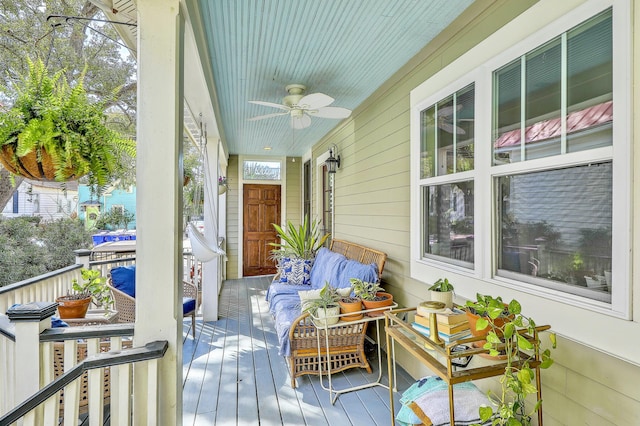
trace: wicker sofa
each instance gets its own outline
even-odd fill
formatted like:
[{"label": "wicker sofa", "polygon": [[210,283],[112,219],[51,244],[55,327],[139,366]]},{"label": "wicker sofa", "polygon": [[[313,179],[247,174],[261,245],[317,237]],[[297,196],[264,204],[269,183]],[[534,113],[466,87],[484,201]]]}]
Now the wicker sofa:
[{"label": "wicker sofa", "polygon": [[371,369],[364,353],[364,343],[368,323],[351,324],[347,322],[337,327],[329,329],[329,361],[326,354],[324,334],[321,334],[322,355],[319,360],[317,333],[324,333],[323,329],[317,329],[312,323],[308,313],[301,314],[299,291],[321,288],[327,280],[333,287],[344,287],[349,285],[349,278],[358,278],[366,280],[379,280],[387,257],[385,253],[347,241],[333,239],[329,250],[325,249],[320,250],[311,270],[311,285],[283,285],[279,281],[279,276],[275,277],[267,293],[270,310],[275,319],[276,329],[280,343],[280,354],[288,358],[292,388],[296,386],[296,378],[306,374],[319,375],[321,361],[323,373],[327,371],[327,361],[331,363],[332,373],[358,367],[364,368],[370,373]]}]

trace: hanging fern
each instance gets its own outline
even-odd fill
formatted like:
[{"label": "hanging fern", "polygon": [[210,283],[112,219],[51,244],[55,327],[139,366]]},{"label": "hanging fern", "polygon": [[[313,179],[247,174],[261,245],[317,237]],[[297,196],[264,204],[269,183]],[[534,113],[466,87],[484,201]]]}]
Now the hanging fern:
[{"label": "hanging fern", "polygon": [[[89,185],[104,186],[125,167],[126,159],[135,157],[135,141],[124,138],[106,125],[105,105],[107,100],[92,102],[84,87],[84,71],[72,88],[65,78],[62,70],[50,76],[42,60],[32,61],[28,58],[29,72],[14,87],[16,98],[13,107],[0,113],[0,161],[12,173],[34,179],[62,181],[74,180],[88,174]],[[41,176],[34,175],[34,167],[29,168],[29,162],[35,159],[40,163],[36,170]],[[44,161],[52,163],[52,177],[47,172]]]}]

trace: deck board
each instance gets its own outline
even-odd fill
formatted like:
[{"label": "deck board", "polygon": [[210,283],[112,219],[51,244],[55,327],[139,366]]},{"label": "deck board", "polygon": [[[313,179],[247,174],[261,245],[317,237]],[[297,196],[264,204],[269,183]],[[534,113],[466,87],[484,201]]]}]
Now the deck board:
[{"label": "deck board", "polygon": [[[265,295],[271,277],[254,277],[225,281],[220,296],[219,320],[215,322],[197,321],[195,340],[190,335],[190,321],[184,322],[183,373],[183,425],[310,425],[388,425],[390,416],[387,388],[378,387],[342,394],[332,406],[327,390],[322,389],[317,376],[298,377],[296,389],[291,388],[287,362],[278,353],[278,344],[272,317],[268,311]],[[376,379],[378,370],[377,354],[369,357],[374,373],[368,374],[364,369],[352,369],[333,375],[334,388],[342,388],[362,384]],[[398,388],[407,389],[414,380],[398,367]],[[387,383],[386,358],[382,358],[383,383]]]}]

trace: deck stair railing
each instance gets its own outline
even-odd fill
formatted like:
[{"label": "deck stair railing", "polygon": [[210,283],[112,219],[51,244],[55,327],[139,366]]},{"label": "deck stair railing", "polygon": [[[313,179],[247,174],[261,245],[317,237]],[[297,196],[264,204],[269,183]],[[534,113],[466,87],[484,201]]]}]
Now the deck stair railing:
[{"label": "deck stair railing", "polygon": [[[116,332],[114,336],[101,334],[99,336],[77,335],[77,330],[70,329],[64,332],[45,331],[42,335],[43,341],[38,340],[41,332],[50,326],[49,322],[32,332],[30,348],[23,353],[16,341],[16,323],[10,322],[5,314],[12,306],[29,304],[33,302],[48,305],[58,297],[66,294],[73,279],[81,280],[81,268],[99,269],[102,276],[107,276],[113,267],[135,264],[135,255],[126,257],[121,256],[106,260],[90,260],[91,250],[76,250],[76,264],[32,278],[5,286],[0,288],[0,417],[14,408],[16,403],[22,400],[53,380],[53,376],[46,380],[40,380],[39,373],[35,375],[37,384],[30,387],[28,392],[21,395],[19,389],[27,384],[23,376],[34,377],[34,364],[48,377],[52,362],[47,360],[40,365],[40,350],[44,358],[51,357],[52,343],[46,340],[48,336],[60,337],[57,333],[63,333],[63,336],[75,336],[71,338],[63,338],[65,347],[74,344],[78,338],[87,339],[88,353],[97,352],[92,348],[101,346],[99,340],[110,337],[113,350],[122,346],[122,337]],[[193,270],[197,274],[201,266],[189,252],[184,252],[185,279],[194,279],[188,275]],[[100,329],[107,333],[113,333],[112,326],[101,326]],[[22,345],[29,340],[21,337]],[[31,320],[31,324],[37,324],[41,321]],[[72,349],[64,353],[75,353]],[[131,329],[133,335],[133,325],[128,325]],[[65,366],[73,364],[65,362]],[[94,327],[84,327],[85,330]],[[24,366],[26,360],[30,360]],[[113,413],[113,401],[111,405]]]},{"label": "deck stair railing", "polygon": [[[55,311],[56,303],[40,303],[25,304],[8,311],[9,324],[4,323],[0,328],[3,340],[12,343],[4,345],[7,353],[11,352],[15,368],[7,379],[13,383],[13,400],[9,402],[12,409],[0,414],[0,425],[10,425],[22,418],[23,425],[55,424],[76,425],[82,409],[88,415],[90,424],[102,424],[106,400],[109,404],[111,425],[129,424],[133,409],[131,405],[132,387],[132,363],[145,362],[140,368],[146,368],[146,392],[151,395],[157,392],[158,360],[163,357],[168,345],[167,341],[153,342],[141,347],[123,349],[134,332],[134,324],[123,324],[75,328],[50,328],[50,318]],[[63,346],[64,372],[54,379],[56,362],[60,363],[60,358],[56,354]],[[80,345],[88,356],[79,362]],[[145,406],[147,413],[157,413],[157,407]],[[64,409],[60,407],[60,391],[64,391]],[[105,341],[110,351],[104,354]]]}]

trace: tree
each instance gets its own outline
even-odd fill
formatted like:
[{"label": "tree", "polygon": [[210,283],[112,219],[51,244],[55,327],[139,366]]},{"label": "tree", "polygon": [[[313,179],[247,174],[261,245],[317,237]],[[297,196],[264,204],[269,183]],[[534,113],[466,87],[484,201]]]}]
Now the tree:
[{"label": "tree", "polygon": [[74,250],[84,248],[92,248],[91,234],[84,229],[84,225],[80,220],[67,218],[43,223],[39,217],[18,217],[10,219],[0,219],[0,283],[0,287],[9,284],[33,277],[74,264],[75,260]]},{"label": "tree", "polygon": [[[74,82],[86,66],[85,86],[88,92],[98,98],[104,98],[120,87],[117,100],[108,104],[110,121],[115,130],[134,137],[135,131],[136,96],[137,84],[135,77],[136,61],[123,46],[117,42],[118,36],[110,23],[50,17],[55,14],[90,19],[106,19],[99,9],[90,1],[82,0],[0,0],[0,89],[0,105],[11,105],[12,99],[11,83],[27,69],[26,57],[41,58],[50,70],[64,69],[68,80]],[[5,206],[22,179],[16,178],[14,187],[5,170],[0,167],[0,206]],[[131,166],[120,179],[121,185],[128,185],[135,180],[135,167]]]}]

